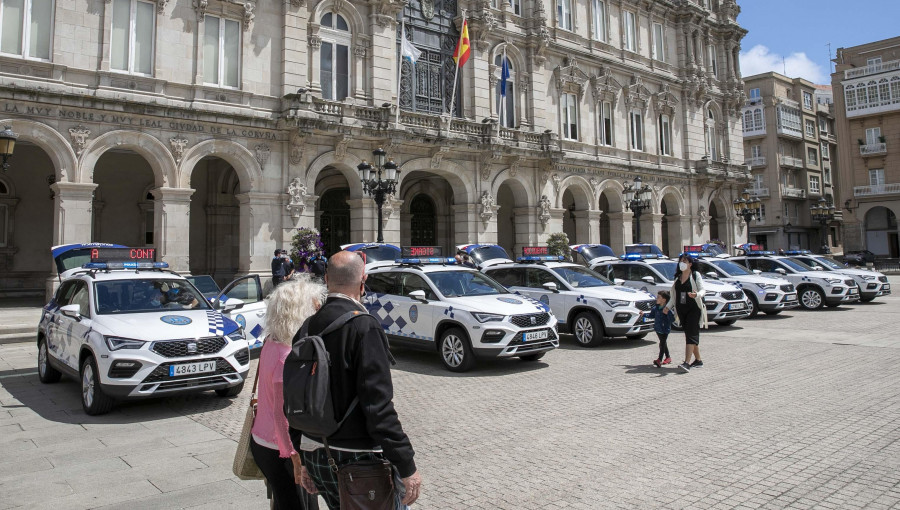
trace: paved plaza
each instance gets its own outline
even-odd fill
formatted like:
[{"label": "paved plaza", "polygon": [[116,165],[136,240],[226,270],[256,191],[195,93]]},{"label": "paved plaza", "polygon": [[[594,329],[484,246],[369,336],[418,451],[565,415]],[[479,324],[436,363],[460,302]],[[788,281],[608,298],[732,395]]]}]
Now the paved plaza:
[{"label": "paved plaza", "polygon": [[[581,349],[565,336],[560,348],[535,364],[511,360],[483,363],[467,374],[445,372],[435,355],[399,350],[394,375],[397,408],[416,449],[425,492],[414,508],[456,509],[641,508],[894,508],[900,505],[900,295],[869,303],[816,312],[793,312],[713,328],[702,335],[701,348],[706,367],[684,375],[673,367],[658,369],[650,365],[657,348],[651,341],[614,341],[595,349]],[[0,346],[0,509],[13,508],[167,508],[266,508],[263,482],[236,480],[230,469],[250,387],[236,399],[220,399],[211,392],[193,396],[120,404],[108,416],[88,417],[81,410],[78,383],[66,379],[52,386],[37,381],[35,345],[19,343]],[[672,334],[673,359],[680,360],[684,341]]]}]

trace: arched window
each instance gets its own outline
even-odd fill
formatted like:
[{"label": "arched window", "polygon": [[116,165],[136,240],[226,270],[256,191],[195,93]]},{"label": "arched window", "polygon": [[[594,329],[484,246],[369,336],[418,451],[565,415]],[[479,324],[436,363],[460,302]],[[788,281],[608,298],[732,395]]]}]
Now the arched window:
[{"label": "arched window", "polygon": [[320,80],[323,99],[342,101],[349,95],[350,79],[350,59],[351,33],[347,22],[343,16],[337,13],[329,12],[323,15],[320,21],[321,28],[320,33],[322,40],[320,51]]},{"label": "arched window", "polygon": [[[496,105],[498,116],[503,127],[512,128],[516,128],[516,119],[515,80],[516,76],[514,67],[510,58],[501,54],[496,56],[495,63],[500,73],[500,78],[497,83],[496,92]],[[502,63],[505,56],[509,75],[506,81],[505,100],[502,94],[503,79],[503,74]]]},{"label": "arched window", "polygon": [[747,110],[744,114],[743,123],[743,127],[745,131],[751,131],[753,128],[753,114],[751,110]]},{"label": "arched window", "polygon": [[754,128],[758,130],[764,128],[763,121],[763,110],[760,108],[756,108],[753,113],[753,122]]},{"label": "arched window", "polygon": [[889,104],[891,100],[890,88],[888,80],[886,78],[882,78],[878,83],[880,97],[883,104]]},{"label": "arched window", "polygon": [[[845,87],[845,95],[847,107],[856,107],[856,100],[855,87],[852,85],[848,85],[850,86]],[[897,82],[900,83],[900,81]]]},{"label": "arched window", "polygon": [[879,97],[877,83],[873,80],[867,84],[868,94],[868,99],[867,101],[869,106],[875,106],[879,101]]},{"label": "arched window", "polygon": [[894,77],[892,78],[890,83],[891,97],[892,102],[900,102],[900,77]]},{"label": "arched window", "polygon": [[707,112],[706,132],[707,134],[707,155],[709,155],[712,161],[718,161],[719,159],[718,143],[716,133],[716,118],[712,109],[708,107]]}]

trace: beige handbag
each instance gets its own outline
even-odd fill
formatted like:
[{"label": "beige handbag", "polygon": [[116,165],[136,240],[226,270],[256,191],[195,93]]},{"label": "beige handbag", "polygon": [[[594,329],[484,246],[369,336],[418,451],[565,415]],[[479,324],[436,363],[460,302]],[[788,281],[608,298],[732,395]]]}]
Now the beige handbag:
[{"label": "beige handbag", "polygon": [[257,387],[259,379],[259,366],[257,366],[257,370],[249,404],[242,429],[233,464],[233,473],[242,480],[261,480],[265,477],[257,465],[250,450],[251,432],[256,414],[257,406]]}]

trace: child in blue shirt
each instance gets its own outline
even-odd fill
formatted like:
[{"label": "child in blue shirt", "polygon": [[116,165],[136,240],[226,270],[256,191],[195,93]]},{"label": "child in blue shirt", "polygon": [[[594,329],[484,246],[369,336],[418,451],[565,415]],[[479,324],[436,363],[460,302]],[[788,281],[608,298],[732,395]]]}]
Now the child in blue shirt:
[{"label": "child in blue shirt", "polygon": [[667,345],[667,338],[671,330],[675,317],[674,311],[665,307],[669,301],[670,295],[669,291],[662,290],[658,292],[656,303],[649,312],[645,312],[647,316],[654,320],[654,329],[659,339],[660,344],[658,358],[653,361],[653,364],[658,367],[662,365],[671,363],[671,359]]}]

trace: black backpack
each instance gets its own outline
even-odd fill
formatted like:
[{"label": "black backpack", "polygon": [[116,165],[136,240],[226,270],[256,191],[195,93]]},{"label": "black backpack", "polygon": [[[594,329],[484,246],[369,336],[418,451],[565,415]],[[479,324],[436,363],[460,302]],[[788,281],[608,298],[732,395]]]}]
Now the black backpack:
[{"label": "black backpack", "polygon": [[358,397],[354,399],[341,420],[337,421],[335,416],[330,383],[330,357],[325,347],[322,337],[342,327],[349,321],[358,316],[369,315],[365,312],[354,310],[340,316],[317,335],[308,336],[309,318],[305,321],[293,342],[292,348],[285,361],[283,372],[284,413],[291,428],[299,430],[312,437],[329,437],[337,431],[358,403]]}]

